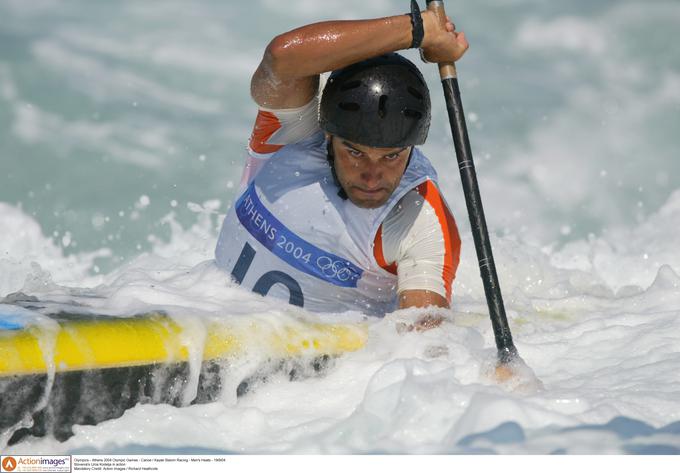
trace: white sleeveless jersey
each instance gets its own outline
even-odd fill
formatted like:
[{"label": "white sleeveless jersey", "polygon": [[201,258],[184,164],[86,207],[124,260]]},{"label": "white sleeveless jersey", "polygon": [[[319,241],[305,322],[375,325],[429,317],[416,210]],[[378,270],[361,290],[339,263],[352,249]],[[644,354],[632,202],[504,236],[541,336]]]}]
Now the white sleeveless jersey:
[{"label": "white sleeveless jersey", "polygon": [[377,261],[374,242],[384,220],[397,203],[413,189],[436,182],[436,174],[426,157],[415,147],[410,162],[396,190],[382,207],[374,209],[359,208],[350,201],[340,198],[326,155],[326,144],[323,134],[319,132],[302,141],[279,148],[271,158],[265,161],[233,206],[224,221],[215,253],[217,265],[229,272],[234,280],[257,293],[281,298],[314,312],[338,312],[356,310],[372,315],[382,315],[396,308],[397,275],[387,269],[384,261]]}]

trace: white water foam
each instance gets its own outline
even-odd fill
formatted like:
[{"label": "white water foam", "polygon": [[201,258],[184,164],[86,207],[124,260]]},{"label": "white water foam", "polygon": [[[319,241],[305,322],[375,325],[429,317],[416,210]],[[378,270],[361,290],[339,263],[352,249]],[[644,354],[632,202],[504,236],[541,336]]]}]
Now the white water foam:
[{"label": "white water foam", "polygon": [[[234,390],[238,380],[230,380],[220,402],[179,408],[162,405],[138,405],[119,418],[93,426],[75,426],[76,435],[62,444],[49,439],[32,439],[7,449],[11,453],[154,451],[154,445],[180,452],[198,448],[235,452],[329,453],[386,452],[435,453],[468,452],[527,453],[618,453],[656,451],[677,453],[680,448],[678,396],[680,392],[679,305],[680,264],[670,234],[680,221],[680,194],[675,194],[659,212],[635,229],[616,231],[551,252],[503,238],[495,242],[508,313],[517,348],[540,382],[530,372],[523,375],[524,387],[497,382],[487,374],[496,354],[468,237],[456,285],[454,305],[442,327],[421,333],[401,330],[423,313],[417,310],[399,311],[371,322],[367,348],[338,358],[326,375],[292,382],[282,373],[238,400]],[[143,255],[106,276],[86,276],[88,255],[65,258],[35,222],[16,208],[4,206],[1,219],[19,219],[25,233],[12,250],[22,241],[22,258],[37,258],[55,274],[16,271],[3,288],[21,289],[40,298],[71,300],[80,294],[63,286],[75,279],[91,283],[89,303],[103,311],[129,313],[161,306],[190,317],[220,316],[253,317],[274,325],[306,315],[298,309],[282,310],[279,304],[233,286],[209,260],[220,216],[211,213],[209,203],[198,224],[186,231],[174,222],[172,240],[155,244],[153,253]],[[637,256],[653,238],[656,258],[639,261]],[[200,328],[186,334],[200,347],[203,335]],[[233,375],[242,378],[253,365],[235,366]],[[31,266],[4,258],[2,268]],[[638,271],[626,277],[620,269],[637,263]]]}]

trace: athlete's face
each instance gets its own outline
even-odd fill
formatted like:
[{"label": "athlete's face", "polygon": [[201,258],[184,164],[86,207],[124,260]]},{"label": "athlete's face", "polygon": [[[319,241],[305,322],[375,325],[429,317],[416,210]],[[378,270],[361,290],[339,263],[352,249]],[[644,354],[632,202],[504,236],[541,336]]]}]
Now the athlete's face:
[{"label": "athlete's face", "polygon": [[339,182],[350,200],[356,205],[363,208],[376,208],[382,206],[389,198],[397,187],[405,170],[412,147],[384,148],[373,148],[350,142],[339,137],[332,137],[332,143],[334,154],[334,165]]}]

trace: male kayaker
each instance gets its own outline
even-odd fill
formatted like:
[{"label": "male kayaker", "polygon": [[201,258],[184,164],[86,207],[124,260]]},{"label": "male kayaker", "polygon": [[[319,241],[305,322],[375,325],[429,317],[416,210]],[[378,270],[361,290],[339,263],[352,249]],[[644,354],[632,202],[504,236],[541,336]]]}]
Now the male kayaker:
[{"label": "male kayaker", "polygon": [[[413,9],[410,14],[358,21],[331,21],[307,25],[273,38],[251,80],[251,94],[260,108],[249,144],[241,194],[225,219],[216,249],[216,262],[237,282],[257,293],[281,298],[311,311],[334,312],[353,310],[379,316],[400,307],[450,307],[452,282],[459,262],[460,240],[454,220],[438,188],[435,170],[416,146],[425,143],[430,123],[429,89],[417,67],[394,51],[419,47],[423,58],[431,62],[456,61],[467,51],[468,43],[449,20],[443,27],[432,12]],[[319,98],[320,74],[333,70]]]}]

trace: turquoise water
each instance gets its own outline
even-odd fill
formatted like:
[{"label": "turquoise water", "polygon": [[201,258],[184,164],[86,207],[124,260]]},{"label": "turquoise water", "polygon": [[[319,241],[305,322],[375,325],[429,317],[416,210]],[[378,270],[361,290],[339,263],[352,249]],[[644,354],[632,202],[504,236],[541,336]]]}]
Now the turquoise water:
[{"label": "turquoise water", "polygon": [[[187,205],[218,199],[223,214],[232,200],[240,175],[243,152],[256,110],[248,95],[249,78],[271,36],[306,22],[396,14],[406,10],[406,2],[277,2],[270,0],[251,2],[24,1],[2,0],[0,12],[0,199],[30,214],[67,254],[109,248],[111,254],[97,259],[100,269],[111,269],[170,235],[164,217],[171,212],[182,226],[189,227],[198,217]],[[679,2],[600,1],[596,2],[492,1],[447,3],[449,13],[471,41],[471,51],[459,64],[461,85],[489,223],[493,230],[543,245],[568,242],[613,226],[632,227],[660,206],[680,184],[677,131],[680,127],[680,55],[674,45],[680,14]],[[446,195],[464,229],[467,221],[435,67],[423,65],[435,102],[433,129],[425,149],[440,171]]]}]

